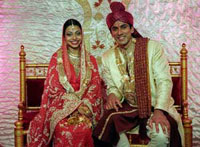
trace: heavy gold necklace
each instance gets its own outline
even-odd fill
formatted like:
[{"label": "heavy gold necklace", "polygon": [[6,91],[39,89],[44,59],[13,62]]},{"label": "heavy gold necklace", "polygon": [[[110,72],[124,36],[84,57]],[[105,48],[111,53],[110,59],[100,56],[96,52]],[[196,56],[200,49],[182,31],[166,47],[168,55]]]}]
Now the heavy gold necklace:
[{"label": "heavy gold necklace", "polygon": [[80,56],[80,51],[71,51],[74,49],[68,49],[67,52],[68,50],[68,55],[73,58],[79,58]]},{"label": "heavy gold necklace", "polygon": [[72,53],[69,49],[68,51],[69,59],[71,64],[73,65],[76,75],[77,77],[80,71],[80,64],[81,62],[80,58],[80,54],[76,54]]}]

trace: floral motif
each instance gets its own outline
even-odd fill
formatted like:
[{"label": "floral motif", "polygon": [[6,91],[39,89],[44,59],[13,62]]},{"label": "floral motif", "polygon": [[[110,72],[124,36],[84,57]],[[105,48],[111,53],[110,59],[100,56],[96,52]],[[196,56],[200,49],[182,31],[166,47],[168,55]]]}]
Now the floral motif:
[{"label": "floral motif", "polygon": [[[100,6],[102,4],[103,0],[97,0],[99,1],[94,3],[94,7],[96,8]],[[112,0],[107,0],[110,5],[111,1]]]},{"label": "floral motif", "polygon": [[95,41],[96,43],[97,44],[92,46],[92,47],[94,50],[98,48],[102,49],[106,46],[104,44],[100,44],[100,41],[99,40]]},{"label": "floral motif", "polygon": [[98,0],[98,2],[95,2],[94,5],[95,8],[100,6],[103,1],[104,0]]}]

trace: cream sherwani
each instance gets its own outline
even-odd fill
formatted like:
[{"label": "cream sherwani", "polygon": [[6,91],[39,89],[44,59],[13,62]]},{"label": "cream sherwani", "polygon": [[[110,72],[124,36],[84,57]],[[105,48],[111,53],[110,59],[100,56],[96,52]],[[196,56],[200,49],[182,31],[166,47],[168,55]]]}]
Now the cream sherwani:
[{"label": "cream sherwani", "polygon": [[[169,70],[169,65],[167,59],[164,54],[163,50],[161,46],[158,42],[149,39],[148,44],[148,55],[149,73],[151,92],[151,98],[152,98],[151,102],[154,109],[159,109],[163,110],[167,112],[176,120],[178,124],[178,128],[181,136],[182,141],[182,145],[184,145],[184,132],[180,115],[177,111],[173,106],[174,102],[173,98],[171,96],[172,87],[172,83],[171,76]],[[103,77],[106,83],[107,87],[107,94],[114,93],[120,100],[123,99],[123,83],[122,76],[120,72],[116,63],[115,48],[117,47],[115,46],[104,53],[102,58],[103,70]],[[119,52],[122,63],[126,62],[125,61],[124,57],[122,53],[123,52]],[[133,42],[133,47],[135,47],[135,45]]]}]

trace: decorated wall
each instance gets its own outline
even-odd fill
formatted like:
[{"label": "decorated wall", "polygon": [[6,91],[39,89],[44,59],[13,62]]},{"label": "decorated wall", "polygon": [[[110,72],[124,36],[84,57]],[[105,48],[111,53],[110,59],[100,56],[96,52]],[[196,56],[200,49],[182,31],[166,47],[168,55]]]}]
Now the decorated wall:
[{"label": "decorated wall", "polygon": [[[105,22],[106,15],[110,12],[109,3],[115,0],[0,0],[0,146],[10,147],[14,145],[14,123],[17,119],[17,105],[19,101],[19,59],[18,54],[20,50],[20,45],[24,44],[27,55],[27,61],[37,63],[45,63],[49,62],[51,55],[60,47],[61,43],[62,26],[65,21],[70,18],[75,18],[80,21],[83,26],[84,31],[84,35],[88,49],[98,60],[103,52],[113,45],[113,41]],[[134,17],[134,26],[144,37],[148,37],[160,41],[170,62],[179,60],[179,53],[182,42],[186,43],[188,51],[188,88],[189,116],[192,120],[193,130],[193,147],[200,146],[200,60],[200,0],[122,0],[128,11],[132,13]]]}]

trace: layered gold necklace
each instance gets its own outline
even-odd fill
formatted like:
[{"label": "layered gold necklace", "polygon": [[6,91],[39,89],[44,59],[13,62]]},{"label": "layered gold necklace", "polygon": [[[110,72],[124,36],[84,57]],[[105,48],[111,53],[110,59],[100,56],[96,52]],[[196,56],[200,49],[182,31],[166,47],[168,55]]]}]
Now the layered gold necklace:
[{"label": "layered gold necklace", "polygon": [[125,61],[123,64],[122,62],[119,51],[120,51],[119,47],[116,47],[115,49],[116,63],[120,73],[122,77],[123,90],[123,94],[126,100],[130,103],[134,105],[135,104],[136,104],[135,87],[135,83],[134,68],[134,53],[133,52],[134,48],[134,44],[135,40],[132,40],[130,46],[128,47],[132,50],[131,53],[133,54],[129,55],[127,50],[123,49],[121,51],[124,57]]},{"label": "layered gold necklace", "polygon": [[74,52],[69,49],[68,50],[68,54],[70,62],[73,66],[75,70],[76,75],[77,77],[80,71],[80,65],[81,61],[80,56],[80,51],[76,52]]}]

